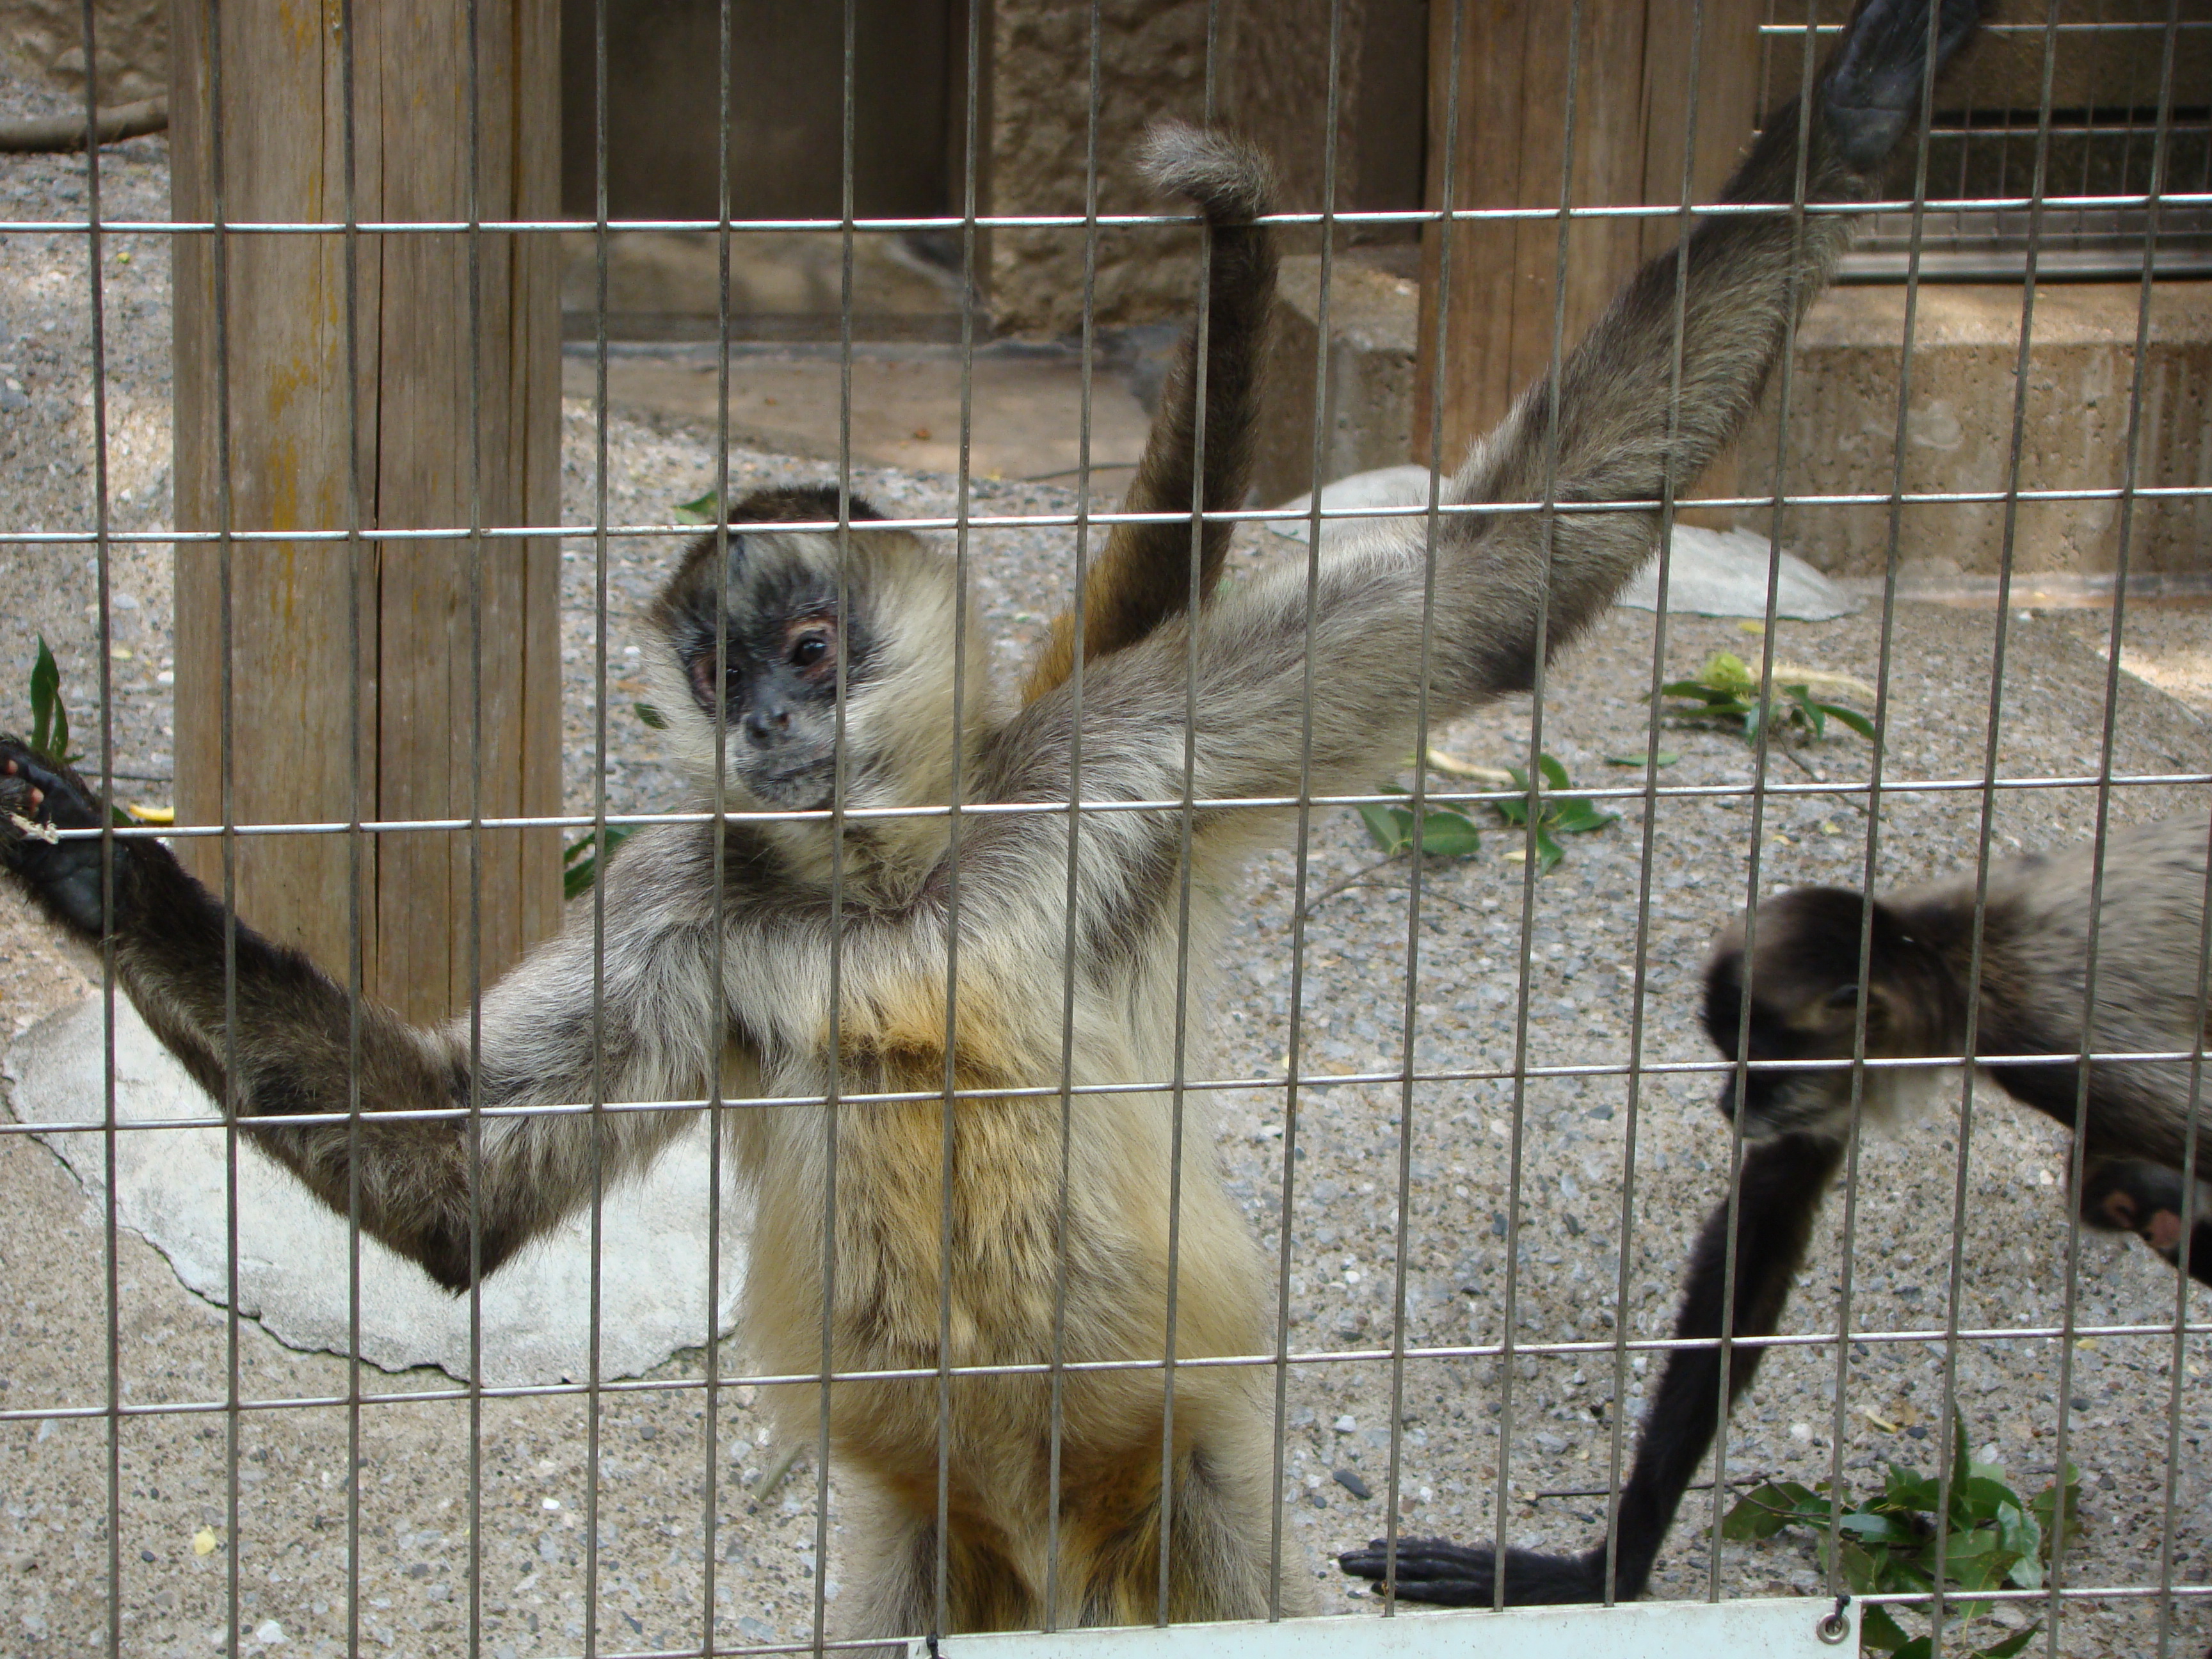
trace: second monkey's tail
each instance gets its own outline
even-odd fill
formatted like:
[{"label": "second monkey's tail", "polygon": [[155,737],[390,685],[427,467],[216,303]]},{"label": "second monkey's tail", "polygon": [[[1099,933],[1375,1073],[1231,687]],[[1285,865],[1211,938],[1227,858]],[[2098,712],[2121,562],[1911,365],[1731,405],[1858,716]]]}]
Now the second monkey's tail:
[{"label": "second monkey's tail", "polygon": [[[1160,191],[1191,199],[1206,218],[1211,243],[1203,309],[1183,335],[1167,376],[1143,457],[1121,510],[1185,514],[1175,522],[1117,525],[1086,576],[1082,606],[1082,653],[1085,661],[1127,647],[1188,607],[1192,592],[1192,509],[1214,513],[1243,507],[1249,488],[1259,410],[1259,386],[1276,283],[1277,252],[1272,229],[1252,221],[1273,210],[1275,184],[1272,166],[1258,149],[1222,132],[1164,121],[1149,132],[1139,156],[1145,174]],[[1074,615],[1063,612],[1028,678],[1024,700],[1035,701],[1068,678],[1076,658]],[[1218,582],[1234,526],[1207,521],[1197,538],[1197,592],[1202,600]],[[1203,415],[1200,398],[1200,325],[1204,333]]]}]

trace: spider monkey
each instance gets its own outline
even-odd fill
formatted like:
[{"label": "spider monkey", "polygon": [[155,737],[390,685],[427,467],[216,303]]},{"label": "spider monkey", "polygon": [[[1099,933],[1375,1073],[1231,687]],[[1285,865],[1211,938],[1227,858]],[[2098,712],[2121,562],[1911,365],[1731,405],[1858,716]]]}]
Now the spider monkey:
[{"label": "spider monkey", "polygon": [[[1672,253],[1644,267],[1551,380],[1531,388],[1449,483],[1445,502],[1625,503],[1611,511],[1445,514],[1431,538],[1379,532],[1215,593],[1223,537],[1202,536],[1193,610],[1190,521],[1111,541],[1086,624],[1079,702],[1071,628],[1012,708],[986,693],[981,641],[961,638],[951,561],[852,502],[847,533],[792,526],[840,515],[828,493],[775,492],[739,504],[726,538],[695,544],[653,605],[660,702],[702,776],[721,771],[730,806],[814,817],[659,825],[634,836],[602,878],[603,933],[574,924],[483,994],[476,1028],[413,1029],[238,922],[153,839],[100,837],[94,792],[16,741],[0,743],[0,860],[63,926],[111,940],[118,977],[151,1027],[264,1150],[447,1287],[467,1286],[693,1124],[688,1109],[391,1121],[388,1111],[700,1097],[778,1103],[730,1109],[731,1139],[757,1199],[744,1308],[749,1341],[770,1371],[836,1379],[773,1390],[793,1431],[809,1432],[826,1386],[833,1459],[863,1502],[839,1623],[857,1638],[1059,1625],[1264,1617],[1311,1607],[1311,1584],[1272,1557],[1268,1404],[1250,1367],[1162,1364],[1266,1352],[1267,1269],[1203,1147],[1205,1097],[1181,1095],[1237,876],[1251,853],[1289,834],[1291,811],[1212,804],[1356,790],[1431,720],[1531,684],[1538,662],[1587,627],[1650,552],[1662,489],[1689,482],[1742,424],[1787,334],[1849,239],[1848,216],[1718,215]],[[1242,457],[1261,339],[1224,317],[1264,319],[1265,238],[1231,226],[1267,199],[1262,168],[1239,146],[1180,129],[1152,142],[1153,177],[1194,197],[1217,222],[1203,470],[1186,459],[1179,416],[1156,430],[1134,495],[1187,515],[1194,471],[1209,510],[1242,504]],[[1778,113],[1729,187],[1735,203],[1861,202],[1916,104],[1930,0],[1867,0],[1802,134],[1795,105]],[[226,1027],[226,933],[236,981]],[[352,1071],[364,1115],[345,1117]]]},{"label": "spider monkey", "polygon": [[[1771,1335],[1808,1250],[1814,1219],[1844,1159],[1852,1119],[1852,1054],[1863,1008],[1864,1054],[1877,1060],[1965,1056],[1973,1009],[1972,1052],[2001,1089],[2081,1136],[2083,1178],[2075,1204],[2085,1225],[2133,1232],[2192,1278],[2212,1284],[2212,1193],[2201,1185],[2190,1203],[2182,1176],[2200,1084],[2190,1060],[2081,1060],[2092,915],[2096,915],[2096,1004],[2087,1022],[2088,1052],[2118,1055],[2197,1050],[2205,1042],[2207,819],[2197,816],[2113,833],[2106,840],[2099,901],[2094,846],[1992,865],[1984,908],[1978,999],[1972,994],[1975,888],[1970,877],[1877,899],[1830,887],[1794,888],[1759,905],[1748,953],[1741,920],[1723,932],[1706,972],[1702,1021],[1718,1051],[1752,1067],[1723,1085],[1718,1104],[1747,1137],[1737,1205],[1734,1336]],[[1604,1543],[1570,1557],[1509,1549],[1503,1579],[1507,1604],[1626,1599],[1640,1595],[1686,1486],[1705,1458],[1717,1428],[1719,1352],[1711,1347],[1670,1350],[1622,1494],[1610,1573]],[[1489,1605],[1498,1586],[1492,1549],[1401,1540],[1396,1560],[1399,1596],[1455,1605]],[[1729,1204],[1709,1214],[1692,1253],[1674,1334],[1711,1341],[1723,1334]],[[1862,1109],[1893,1111],[1923,1073],[1879,1067],[1858,1077]],[[1752,1383],[1765,1349],[1756,1344],[1731,1349],[1729,1405]],[[1346,1571],[1382,1577],[1384,1551],[1373,1545],[1340,1558]],[[1832,1061],[1825,1069],[1763,1069],[1759,1061]],[[2199,1145],[2199,1167],[2212,1174],[2212,1148]],[[1748,998],[1748,1043],[1738,1049]],[[1862,926],[1871,930],[1863,975]]]}]

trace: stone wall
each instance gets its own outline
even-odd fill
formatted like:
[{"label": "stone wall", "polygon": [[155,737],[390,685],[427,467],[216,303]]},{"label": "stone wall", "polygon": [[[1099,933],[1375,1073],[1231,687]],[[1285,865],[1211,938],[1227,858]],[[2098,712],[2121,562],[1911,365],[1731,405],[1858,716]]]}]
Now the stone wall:
[{"label": "stone wall", "polygon": [[[169,0],[94,0],[94,33],[98,61],[98,99],[103,106],[143,100],[167,91],[170,21]],[[66,90],[81,91],[84,82],[86,64],[81,0],[0,0],[0,40],[24,68]]]},{"label": "stone wall", "polygon": [[[2013,413],[2023,294],[2019,285],[1925,285],[1919,290],[1901,476],[1905,492],[2002,492],[2011,477]],[[2131,283],[2046,285],[2036,293],[2018,483],[2025,489],[2115,489],[2125,478],[2141,287]],[[1885,495],[1899,473],[1896,428],[1905,289],[1870,286],[1834,289],[1811,310],[1798,336],[1784,483],[1790,494]],[[2212,283],[2160,283],[2152,289],[2136,449],[2139,486],[2212,486]],[[2015,569],[2091,576],[2112,573],[2120,551],[2121,504],[2116,498],[2020,502],[2014,530]],[[2006,504],[1999,502],[1907,505],[1900,525],[1905,575],[1922,579],[1996,574],[2005,545]],[[1791,506],[1783,528],[1785,545],[1833,575],[1874,576],[1887,568],[1889,508],[1886,503]],[[2134,505],[2129,568],[2134,574],[2212,571],[2212,496],[2138,499]],[[1773,488],[1779,388],[1772,386],[1739,451],[1745,495]],[[1751,512],[1741,521],[1764,529],[1767,515]]]}]

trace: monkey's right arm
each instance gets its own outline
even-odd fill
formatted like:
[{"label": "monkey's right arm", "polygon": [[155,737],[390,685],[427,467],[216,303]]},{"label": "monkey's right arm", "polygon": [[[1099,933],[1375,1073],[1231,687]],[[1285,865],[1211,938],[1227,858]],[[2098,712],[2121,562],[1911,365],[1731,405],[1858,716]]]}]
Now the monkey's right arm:
[{"label": "monkey's right arm", "polygon": [[[1456,1606],[1534,1605],[1632,1599],[1641,1595],[1687,1486],[1708,1453],[1717,1428],[1721,1360],[1717,1346],[1670,1350],[1643,1428],[1630,1478],[1622,1489],[1610,1563],[1606,1542],[1578,1555],[1559,1556],[1509,1547],[1501,1574],[1493,1547],[1464,1547],[1434,1539],[1400,1539],[1393,1553],[1384,1540],[1339,1557],[1344,1571],[1367,1579],[1394,1582],[1401,1599]],[[1738,1338],[1771,1335],[1776,1330],[1795,1274],[1802,1263],[1820,1203],[1841,1163],[1842,1143],[1811,1136],[1792,1135],[1752,1143],[1745,1155],[1738,1206],[1734,1316],[1727,1333]],[[1729,1204],[1723,1202],[1709,1215],[1693,1249],[1674,1334],[1677,1339],[1713,1342],[1723,1334]],[[1765,1349],[1753,1346],[1730,1348],[1728,1388],[1730,1407],[1754,1376]]]},{"label": "monkey's right arm", "polygon": [[[44,840],[41,830],[93,830],[100,823],[97,792],[11,738],[0,737],[0,861],[53,919],[93,944],[112,934],[118,979],[154,1032],[241,1126],[264,1116],[329,1118],[329,1121],[258,1125],[252,1138],[342,1215],[356,1201],[363,1229],[458,1291],[590,1197],[593,1184],[641,1164],[692,1119],[687,1112],[623,1112],[604,1115],[595,1139],[563,1132],[566,1119],[491,1118],[473,1150],[466,1117],[380,1121],[386,1113],[520,1105],[686,1097],[703,1091],[702,1066],[720,1054],[721,1030],[690,943],[707,936],[620,892],[657,854],[641,835],[609,869],[605,964],[594,992],[592,940],[580,928],[549,942],[484,995],[476,1064],[465,1024],[425,1031],[347,992],[300,953],[234,926],[234,990],[226,984],[226,924],[222,903],[155,839],[115,839],[112,907],[106,899],[100,839]],[[637,1017],[649,991],[655,1018]]]},{"label": "monkey's right arm", "polygon": [[[1139,162],[1157,189],[1194,201],[1206,219],[1211,239],[1208,284],[1201,312],[1178,343],[1139,469],[1120,507],[1123,513],[1190,513],[1195,499],[1204,512],[1235,510],[1246,503],[1259,410],[1259,384],[1277,275],[1277,252],[1271,228],[1251,221],[1273,210],[1274,181],[1265,155],[1225,135],[1164,122],[1149,135]],[[1193,530],[1187,516],[1176,521],[1115,525],[1103,551],[1090,566],[1082,594],[1083,660],[1122,650],[1188,608],[1192,592]],[[1075,617],[1060,615],[1024,685],[1024,701],[1035,702],[1069,678],[1075,659]],[[1205,521],[1198,548],[1197,592],[1203,601],[1217,583],[1235,525]],[[1201,324],[1204,330],[1202,427],[1200,407]],[[1204,489],[1196,489],[1202,441]]]}]

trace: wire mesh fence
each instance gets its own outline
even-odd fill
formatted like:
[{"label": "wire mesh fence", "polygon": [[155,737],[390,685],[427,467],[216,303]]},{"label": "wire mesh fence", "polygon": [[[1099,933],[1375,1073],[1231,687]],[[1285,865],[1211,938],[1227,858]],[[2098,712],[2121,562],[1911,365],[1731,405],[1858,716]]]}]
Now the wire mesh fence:
[{"label": "wire mesh fence", "polygon": [[[2006,7],[1952,77],[1934,84],[1842,264],[1847,288],[1796,318],[1740,445],[1700,479],[1583,489],[1551,459],[1486,496],[1450,482],[1477,374],[1453,362],[1493,321],[1477,261],[1499,228],[1540,244],[1532,374],[1559,376],[1606,294],[1697,211],[1806,238],[1848,204],[1703,185],[1699,88],[1755,80],[1760,111],[1810,110],[1847,9],[1579,1],[1524,43],[1550,160],[1511,204],[1456,200],[1479,52],[1473,9],[1437,0],[1408,31],[1385,7],[845,7],[799,25],[737,1],[660,24],[618,6],[323,15],[294,130],[246,82],[268,21],[182,8],[170,139],[0,160],[0,525],[12,662],[50,641],[102,804],[131,810],[57,844],[99,848],[100,902],[127,905],[134,848],[179,850],[240,922],[307,944],[332,999],[288,1037],[274,1012],[300,994],[240,927],[170,914],[74,943],[11,886],[0,947],[15,1030],[0,1190],[8,1644],[20,1651],[700,1654],[795,1652],[974,1631],[1316,1613],[1412,1615],[1409,1540],[1594,1551],[1595,1593],[1634,1595],[1636,1539],[1664,1535],[1647,1594],[1848,1598],[1869,1650],[1928,1630],[1927,1652],[2182,1653],[2206,1642],[2205,1328],[2187,1279],[2124,1235],[2085,1226],[2070,1196],[2132,1152],[2167,1171],[2185,1250],[2197,1224],[2196,1109],[2206,998],[2203,846],[2193,900],[2115,836],[2157,819],[2206,836],[2202,273],[2212,19],[2124,3]],[[1227,228],[1131,192],[1115,149],[1163,112],[1304,135],[1266,216],[1291,259],[1312,261],[1309,419],[1286,452],[1304,500],[1124,503],[1146,417],[1173,410],[1158,322],[1199,304]],[[1535,527],[1559,546],[1627,509],[1673,540],[1650,601],[1469,712],[1409,693],[1360,762],[1317,760],[1370,682],[1423,684],[1453,648],[1454,550]],[[1714,939],[1807,886],[1850,895],[1843,1052],[1729,1054],[1765,1015],[1710,1014]],[[1109,655],[1017,708],[1012,690],[1059,617],[1102,626],[1095,574],[1131,528],[1168,526],[1188,550],[1133,688]],[[1384,292],[1410,322],[1399,453],[1423,481],[1367,496],[1334,483],[1347,317]],[[1759,1357],[1671,1530],[1624,1494],[1675,1357]],[[1846,1133],[1802,1266],[1740,1177],[1772,1149],[1753,1104],[1840,1078]],[[616,70],[711,87],[703,170],[634,214]],[[817,663],[833,756],[819,798],[749,770],[771,659]],[[1956,982],[1886,978],[1860,896],[1963,880]],[[1326,636],[1364,534],[1417,549],[1416,604],[1349,651]],[[993,377],[1021,354],[994,338],[1040,269],[1074,321],[1040,416]],[[870,365],[936,365],[943,471],[870,434]],[[1371,58],[1425,37],[1424,131],[1358,113],[1354,42]],[[1676,610],[1690,517],[1733,520],[1749,600]],[[436,1288],[392,1194],[416,1158],[459,1194]],[[1294,594],[1282,663],[1185,624]],[[1717,1337],[1676,1305],[1700,1225],[1732,1266]],[[802,604],[763,606],[756,577],[810,533],[830,549]],[[19,76],[10,112],[82,122],[109,101],[98,29],[74,112]],[[408,133],[388,55],[411,40],[447,102]],[[683,331],[629,251],[707,260]],[[1635,191],[1590,157],[1676,131],[1662,187]],[[1598,42],[1632,29],[1656,64],[1686,28],[1691,68],[1629,86]],[[2015,860],[2082,844],[2091,920]],[[761,435],[760,385],[814,398],[814,441]],[[263,216],[272,158],[306,155],[312,210]],[[1684,407],[1694,306],[1674,313],[1662,448]],[[1294,688],[1227,734],[1207,705],[1271,674]],[[977,465],[992,421],[1075,463]],[[641,412],[625,365],[683,378],[690,415]],[[725,521],[754,489],[804,488],[774,532]],[[902,66],[929,83],[885,135],[870,88]],[[313,877],[268,878],[256,848],[321,848]],[[422,994],[450,1020],[406,1027],[376,1006]],[[623,319],[710,343],[655,357]],[[1528,1600],[1511,1562],[1464,1601]],[[1204,527],[1234,526],[1218,597]],[[701,544],[710,576],[654,596]]]}]

